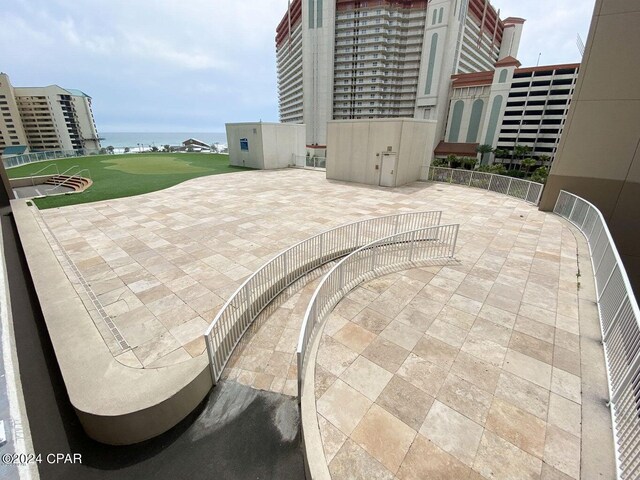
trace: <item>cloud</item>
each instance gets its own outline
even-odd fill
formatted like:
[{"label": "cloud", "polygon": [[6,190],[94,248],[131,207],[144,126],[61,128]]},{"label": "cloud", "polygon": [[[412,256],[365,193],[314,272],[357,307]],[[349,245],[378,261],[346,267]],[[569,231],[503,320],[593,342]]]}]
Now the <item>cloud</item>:
[{"label": "cloud", "polygon": [[[23,86],[56,84],[85,91],[93,97],[94,112],[99,129],[143,128],[147,130],[223,131],[225,121],[278,120],[274,30],[287,9],[287,0],[70,0],[6,0],[0,3],[0,68],[8,73],[14,85]],[[526,18],[519,58],[524,65],[534,65],[541,51],[543,63],[565,63],[579,60],[575,39],[577,32],[585,40],[594,0],[539,0],[532,2],[517,0],[493,0],[494,7],[502,9],[501,17],[517,16]]]}]

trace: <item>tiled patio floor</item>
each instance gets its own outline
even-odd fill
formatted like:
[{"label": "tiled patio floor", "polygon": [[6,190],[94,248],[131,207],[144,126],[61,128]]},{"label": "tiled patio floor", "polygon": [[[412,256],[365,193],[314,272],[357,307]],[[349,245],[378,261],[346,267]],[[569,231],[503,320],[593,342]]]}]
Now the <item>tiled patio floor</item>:
[{"label": "tiled patio floor", "polygon": [[[316,394],[317,417],[326,460],[333,479],[559,479],[580,478],[581,419],[581,375],[577,242],[571,230],[558,218],[524,206],[514,213],[484,205],[482,217],[474,211],[465,216],[461,206],[451,208],[463,224],[455,265],[418,268],[381,277],[358,287],[346,296],[327,319],[316,358]],[[592,297],[592,289],[584,284],[582,293]]]},{"label": "tiled patio floor", "polygon": [[[257,171],[198,178],[159,192],[133,197],[42,211],[42,217],[87,282],[105,312],[131,348],[123,350],[90,298],[75,280],[79,293],[111,351],[123,363],[136,367],[156,367],[180,362],[204,353],[204,344],[201,335],[220,307],[248,275],[284,248],[333,226],[368,217],[409,211],[443,209],[443,222],[463,222],[483,238],[508,219],[516,220],[513,227],[520,231],[535,230],[543,215],[523,202],[483,191],[443,184],[421,183],[390,189],[327,181],[322,172],[289,169],[280,171]],[[497,238],[496,249],[506,240]]]}]

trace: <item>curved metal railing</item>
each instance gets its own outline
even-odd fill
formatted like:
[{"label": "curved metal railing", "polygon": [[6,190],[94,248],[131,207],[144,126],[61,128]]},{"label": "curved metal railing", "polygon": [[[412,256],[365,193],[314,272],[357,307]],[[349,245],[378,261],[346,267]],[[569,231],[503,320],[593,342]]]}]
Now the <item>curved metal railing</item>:
[{"label": "curved metal railing", "polygon": [[304,365],[307,349],[316,327],[331,312],[335,306],[349,291],[362,282],[379,274],[413,265],[417,262],[445,258],[453,258],[459,229],[459,224],[451,224],[422,228],[381,238],[359,248],[338,262],[323,278],[313,294],[304,317],[296,351],[298,372],[298,399],[302,398],[305,370]]},{"label": "curved metal railing", "polygon": [[499,193],[523,200],[534,205],[538,205],[543,189],[544,185],[539,183],[512,177],[483,172],[460,169],[454,169],[442,167],[429,167],[428,180],[462,185],[466,185],[470,187],[479,188]]},{"label": "curved metal railing", "polygon": [[55,168],[57,176],[58,174],[59,176],[59,169],[57,165],[58,164],[50,164],[42,168],[35,172],[30,174],[30,178],[32,183],[32,186],[35,186],[34,177],[37,176],[48,169],[52,168],[51,167]]},{"label": "curved metal railing", "polygon": [[324,232],[298,243],[279,254],[246,279],[224,305],[205,332],[205,341],[210,361],[213,383],[216,384],[233,351],[245,332],[264,308],[284,290],[301,277],[322,265],[342,257],[375,240],[394,234],[440,224],[441,211],[421,212],[390,215],[346,224]]},{"label": "curved metal railing", "polygon": [[596,289],[597,301],[606,361],[613,418],[615,447],[618,467],[618,478],[639,478],[640,472],[640,371],[640,311],[627,274],[605,220],[600,211],[591,203],[575,195],[563,190],[559,195],[553,212],[573,223],[584,235],[589,246]]}]

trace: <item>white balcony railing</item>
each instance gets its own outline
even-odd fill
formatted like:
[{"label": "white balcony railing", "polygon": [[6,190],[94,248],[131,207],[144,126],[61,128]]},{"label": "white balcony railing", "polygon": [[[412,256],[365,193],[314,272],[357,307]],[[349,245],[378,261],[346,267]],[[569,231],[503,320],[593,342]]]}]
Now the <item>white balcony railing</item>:
[{"label": "white balcony railing", "polygon": [[614,430],[614,439],[618,472],[618,479],[640,479],[640,311],[624,266],[603,216],[595,206],[580,197],[561,190],[553,212],[573,223],[584,235],[589,246],[596,289],[596,293],[609,382],[610,398]]}]

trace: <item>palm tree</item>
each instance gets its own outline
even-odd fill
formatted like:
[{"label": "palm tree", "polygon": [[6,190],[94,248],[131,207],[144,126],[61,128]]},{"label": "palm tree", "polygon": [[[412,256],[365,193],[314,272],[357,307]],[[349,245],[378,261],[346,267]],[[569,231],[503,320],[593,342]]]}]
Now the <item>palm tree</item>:
[{"label": "palm tree", "polygon": [[492,146],[487,144],[482,144],[484,145],[479,145],[476,149],[480,157],[479,160],[480,160],[480,164],[482,164],[489,163],[484,161],[486,153],[491,153],[493,150]]},{"label": "palm tree", "polygon": [[525,167],[526,169],[526,173],[529,174],[531,167],[535,166],[537,161],[532,158],[526,158],[521,161],[521,165]]},{"label": "palm tree", "polygon": [[551,159],[552,158],[548,155],[543,154],[538,157],[538,159],[542,164],[544,166],[548,166],[550,163]]}]

